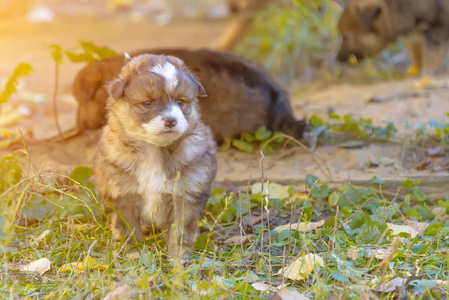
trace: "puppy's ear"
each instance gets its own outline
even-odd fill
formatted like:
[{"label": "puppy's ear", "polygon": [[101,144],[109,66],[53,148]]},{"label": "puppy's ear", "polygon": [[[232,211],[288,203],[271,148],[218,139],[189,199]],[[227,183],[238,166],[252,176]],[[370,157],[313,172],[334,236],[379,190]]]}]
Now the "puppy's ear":
[{"label": "puppy's ear", "polygon": [[123,96],[123,93],[126,86],[127,80],[127,79],[122,80],[118,79],[114,79],[106,84],[106,88],[109,94],[113,99],[118,100]]},{"label": "puppy's ear", "polygon": [[203,86],[198,82],[200,81],[195,81],[198,83],[199,87],[199,88],[198,92],[197,97],[207,97],[207,95],[206,91]]},{"label": "puppy's ear", "polygon": [[198,91],[196,97],[207,97],[207,93],[206,91],[195,75],[191,72],[189,72],[189,76],[198,86]]},{"label": "puppy's ear", "polygon": [[361,2],[358,8],[359,15],[363,23],[367,25],[371,25],[380,15],[382,11],[382,7],[380,3],[376,3],[367,5],[362,4]]}]

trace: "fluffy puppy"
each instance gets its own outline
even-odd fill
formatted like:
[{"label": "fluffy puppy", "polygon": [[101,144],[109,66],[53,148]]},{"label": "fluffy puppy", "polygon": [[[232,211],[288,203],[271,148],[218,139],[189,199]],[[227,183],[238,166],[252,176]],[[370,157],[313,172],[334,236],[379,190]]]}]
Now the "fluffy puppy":
[{"label": "fluffy puppy", "polygon": [[[223,142],[227,137],[238,138],[242,132],[254,133],[260,126],[265,126],[271,130],[279,130],[298,138],[302,138],[306,126],[304,120],[298,120],[294,117],[287,92],[262,68],[236,55],[229,53],[205,50],[165,49],[152,49],[133,52],[131,57],[145,53],[171,55],[182,59],[198,78],[207,91],[207,97],[202,97],[199,102],[204,123],[211,128],[217,143]],[[78,128],[82,131],[88,129],[97,129],[105,124],[105,104],[107,97],[107,92],[104,86],[106,82],[114,78],[125,63],[125,56],[121,55],[89,64],[77,74],[72,89],[74,95],[79,103],[78,112]]]},{"label": "fluffy puppy", "polygon": [[216,174],[216,147],[210,129],[201,122],[197,96],[203,96],[205,91],[194,76],[179,58],[146,54],[132,58],[122,69],[118,77],[110,82],[107,87],[109,95],[107,102],[108,118],[94,162],[95,181],[97,192],[107,208],[112,222],[112,230],[114,238],[119,239],[132,233],[140,243],[144,239],[141,228],[141,224],[167,231],[166,237],[168,253],[173,256],[189,252],[193,247],[198,233],[198,223],[210,193],[211,184]]}]

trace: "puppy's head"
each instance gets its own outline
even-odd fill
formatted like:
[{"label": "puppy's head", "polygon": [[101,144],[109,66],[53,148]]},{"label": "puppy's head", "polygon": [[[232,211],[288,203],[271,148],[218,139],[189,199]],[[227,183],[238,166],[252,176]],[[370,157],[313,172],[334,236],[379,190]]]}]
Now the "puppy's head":
[{"label": "puppy's head", "polygon": [[196,78],[188,69],[180,59],[173,57],[147,54],[143,54],[130,59],[122,69],[119,77],[108,83],[107,88],[110,96],[107,103],[107,107],[110,117],[114,116],[116,120],[120,123],[128,135],[134,139],[143,141],[158,146],[168,146],[178,139],[192,126],[199,121],[198,102],[197,96],[205,96],[205,91]]},{"label": "puppy's head", "polygon": [[347,61],[352,54],[358,59],[361,59],[378,54],[386,47],[388,43],[392,42],[395,38],[391,28],[391,21],[387,4],[385,0],[350,0],[346,5],[339,21],[339,27],[342,38],[342,43],[339,51],[337,55],[337,60],[341,62]]}]

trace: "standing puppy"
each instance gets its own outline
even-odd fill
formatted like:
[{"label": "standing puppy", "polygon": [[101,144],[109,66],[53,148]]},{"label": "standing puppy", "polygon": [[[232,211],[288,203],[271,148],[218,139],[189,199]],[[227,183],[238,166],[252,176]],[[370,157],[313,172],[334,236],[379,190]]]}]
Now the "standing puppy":
[{"label": "standing puppy", "polygon": [[167,247],[170,255],[184,254],[192,249],[196,239],[198,230],[198,223],[210,193],[211,184],[216,174],[216,147],[210,129],[201,122],[197,97],[206,94],[201,85],[180,59],[174,57],[145,54],[133,58],[123,67],[119,76],[108,84],[109,97],[107,101],[108,124],[104,129],[94,164],[96,188],[111,218],[113,235],[116,240],[133,233],[139,242],[144,240],[140,223],[167,231]]},{"label": "standing puppy", "polygon": [[337,61],[346,61],[352,55],[359,59],[378,54],[390,43],[395,41],[400,37],[404,37],[406,46],[410,52],[413,64],[409,71],[412,75],[426,69],[426,46],[441,46],[449,37],[449,0],[349,0],[346,5],[339,21],[339,26],[343,41],[337,56]]}]

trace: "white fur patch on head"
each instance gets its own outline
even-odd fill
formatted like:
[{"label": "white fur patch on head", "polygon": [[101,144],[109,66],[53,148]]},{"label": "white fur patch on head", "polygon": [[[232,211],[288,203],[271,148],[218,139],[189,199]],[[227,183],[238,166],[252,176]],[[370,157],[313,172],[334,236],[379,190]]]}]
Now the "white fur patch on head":
[{"label": "white fur patch on head", "polygon": [[151,72],[158,74],[164,77],[166,81],[166,86],[167,92],[171,92],[178,85],[177,72],[176,68],[172,63],[168,62],[166,62],[162,67],[161,64],[157,64],[150,69]]},{"label": "white fur patch on head", "polygon": [[[170,107],[159,115],[155,117],[150,121],[142,125],[142,126],[148,134],[148,137],[145,139],[150,143],[159,146],[167,146],[171,144],[176,140],[187,130],[188,126],[188,122],[180,108],[176,105],[171,105]],[[165,125],[164,118],[169,117],[176,119],[176,125],[170,128]]]}]

